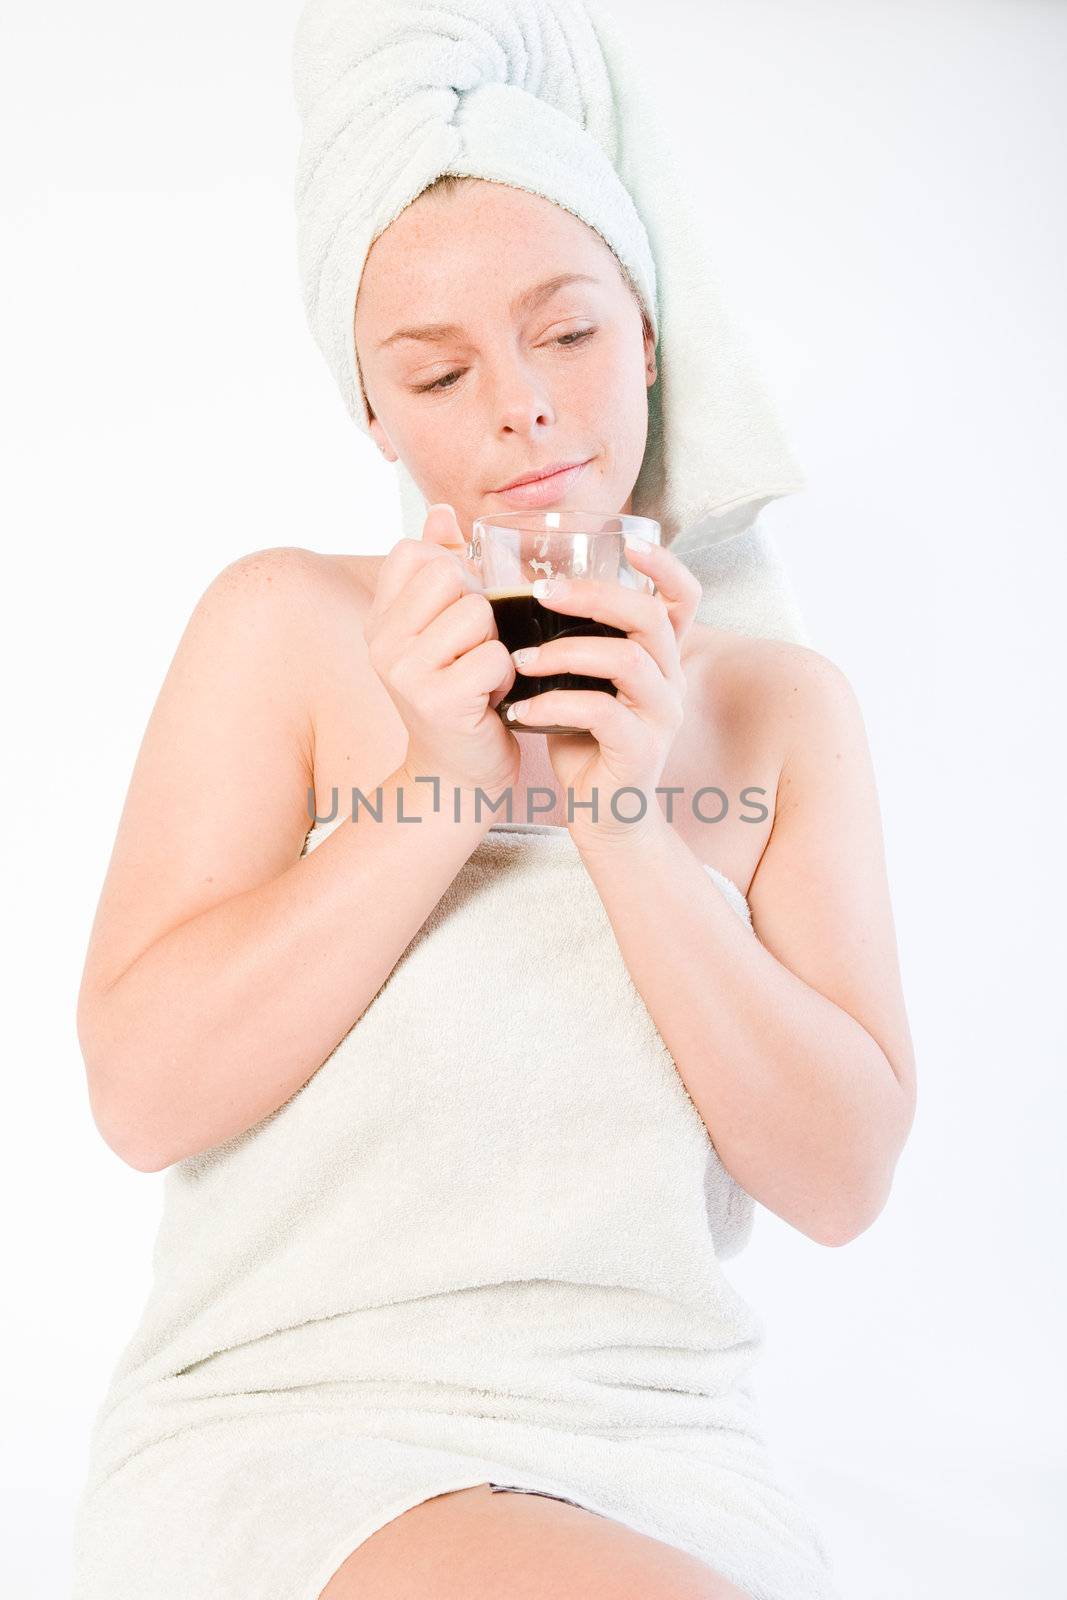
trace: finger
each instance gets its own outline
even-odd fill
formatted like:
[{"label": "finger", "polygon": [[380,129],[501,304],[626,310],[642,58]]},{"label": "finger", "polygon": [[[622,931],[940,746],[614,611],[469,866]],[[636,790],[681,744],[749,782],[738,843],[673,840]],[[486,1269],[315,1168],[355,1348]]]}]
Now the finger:
[{"label": "finger", "polygon": [[460,598],[469,597],[482,603],[471,608],[482,614],[483,627],[495,628],[491,605],[484,596],[476,595],[455,557],[435,544],[410,541],[416,545],[415,554],[406,557],[411,564],[406,582],[395,594],[386,609],[373,618],[376,642],[387,639],[393,648],[425,629]]},{"label": "finger", "polygon": [[653,542],[628,538],[625,547],[626,563],[642,575],[651,578],[657,594],[664,602],[677,636],[681,637],[695,618],[703,593],[699,579],[671,550]]},{"label": "finger", "polygon": [[[492,610],[485,598],[465,592],[461,576],[448,555],[441,553],[417,570],[386,612],[365,628],[371,664],[379,675],[390,681],[399,673],[416,676],[451,660],[492,631]],[[435,623],[441,625],[426,644],[426,631]]]},{"label": "finger", "polygon": [[449,503],[436,503],[428,508],[422,535],[423,542],[431,542],[453,550],[458,555],[465,557],[467,543],[462,534],[454,508]]},{"label": "finger", "polygon": [[[646,724],[678,727],[682,721],[683,703],[674,685],[663,676],[654,660],[643,649],[633,650],[629,640],[608,640],[588,639],[589,646],[605,646],[604,652],[581,649],[582,641],[575,640],[574,663],[568,662],[569,669],[612,681],[618,690],[616,698],[628,709],[634,711]],[[562,693],[569,696],[593,696],[596,701],[607,692],[599,689],[584,690],[547,688],[528,698],[532,719],[536,722],[543,702]],[[516,697],[522,700],[523,670],[519,665],[516,680]],[[539,676],[549,676],[542,666],[526,668]],[[605,659],[610,654],[615,658],[612,664]]]},{"label": "finger", "polygon": [[376,618],[389,609],[398,595],[418,569],[432,560],[440,559],[437,550],[420,539],[402,538],[388,553],[379,570],[375,593],[370,614],[371,618]]},{"label": "finger", "polygon": [[647,759],[649,744],[649,728],[639,715],[620,699],[598,691],[554,690],[538,695],[522,706],[511,705],[505,714],[507,723],[530,728],[554,725],[586,731],[596,739],[607,762],[621,771],[638,770]]},{"label": "finger", "polygon": [[432,542],[449,551],[460,563],[468,579],[468,587],[475,589],[480,588],[480,576],[476,564],[469,555],[469,542],[462,532],[455,509],[449,503],[438,503],[429,507],[423,531],[423,542]]},{"label": "finger", "polygon": [[449,666],[458,659],[484,643],[493,643],[498,661],[498,671],[503,670],[503,663],[513,664],[504,644],[495,634],[495,620],[489,602],[482,595],[463,593],[420,630],[417,644],[412,644],[411,653],[421,666],[435,671]]},{"label": "finger", "polygon": [[421,539],[403,538],[391,550],[379,570],[376,590],[370,615],[375,618],[391,606],[396,597],[420,566],[447,553],[465,575],[466,588],[476,588],[475,575],[466,555],[466,545],[454,510],[447,502],[429,507]]},{"label": "finger", "polygon": [[666,677],[672,677],[679,670],[677,640],[664,602],[660,597],[642,594],[617,583],[588,579],[537,580],[532,587],[534,596],[550,610],[570,615],[587,617],[610,626],[619,627],[648,651]]},{"label": "finger", "polygon": [[515,676],[507,651],[498,639],[488,639],[468,651],[450,667],[445,669],[445,675],[452,682],[461,686],[459,693],[469,701],[482,703],[488,695],[488,709],[494,711],[499,702],[509,690]]},{"label": "finger", "polygon": [[611,681],[629,704],[651,716],[659,716],[676,697],[671,683],[663,674],[653,657],[636,640],[587,636],[568,636],[518,653],[513,659],[520,685],[523,677],[548,678],[562,672],[574,672]]}]

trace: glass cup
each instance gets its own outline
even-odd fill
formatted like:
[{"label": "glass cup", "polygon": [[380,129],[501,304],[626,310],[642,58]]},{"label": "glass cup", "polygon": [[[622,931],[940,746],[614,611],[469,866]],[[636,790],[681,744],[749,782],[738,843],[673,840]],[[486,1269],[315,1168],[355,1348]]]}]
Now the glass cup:
[{"label": "glass cup", "polygon": [[[661,525],[655,520],[623,513],[604,515],[580,511],[550,510],[518,512],[475,518],[466,553],[477,583],[492,606],[498,636],[510,652],[562,637],[578,635],[626,637],[625,630],[584,616],[554,610],[531,594],[535,579],[553,577],[611,582],[649,594],[656,592],[652,579],[631,567],[625,557],[625,534],[634,534],[658,545]],[[618,687],[609,679],[569,671],[540,676],[522,672],[496,709],[502,717],[511,703],[553,690],[595,690],[616,696]],[[533,727],[517,722],[507,724],[514,732],[534,734],[588,732],[562,723]]]}]

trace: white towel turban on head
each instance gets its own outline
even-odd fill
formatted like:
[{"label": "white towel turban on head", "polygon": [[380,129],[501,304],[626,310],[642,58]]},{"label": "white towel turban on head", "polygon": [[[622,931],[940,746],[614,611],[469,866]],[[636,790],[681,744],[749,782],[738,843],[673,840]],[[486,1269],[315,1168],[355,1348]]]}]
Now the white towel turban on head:
[{"label": "white towel turban on head", "polygon": [[[307,319],[354,422],[369,434],[369,416],[354,344],[354,307],[365,260],[375,239],[426,188],[445,172],[505,183],[554,201],[593,228],[614,252],[642,302],[657,340],[657,379],[649,391],[649,429],[644,461],[633,491],[633,512],[659,521],[662,539],[700,578],[705,591],[699,619],[740,631],[806,642],[807,636],[783,563],[756,517],[765,504],[805,486],[741,332],[725,311],[696,211],[674,178],[672,157],[627,46],[600,5],[583,0],[306,0],[295,29],[293,85],[303,132],[295,183],[298,259]],[[420,537],[427,503],[402,463],[397,463],[403,531]]]}]

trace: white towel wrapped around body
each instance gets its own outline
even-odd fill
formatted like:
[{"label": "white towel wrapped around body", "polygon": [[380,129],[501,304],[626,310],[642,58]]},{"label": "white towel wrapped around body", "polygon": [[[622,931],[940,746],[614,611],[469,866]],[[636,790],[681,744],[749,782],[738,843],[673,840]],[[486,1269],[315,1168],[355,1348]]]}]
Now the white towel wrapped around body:
[{"label": "white towel wrapped around body", "polygon": [[[761,1430],[749,1378],[763,1340],[762,1323],[721,1270],[749,1238],[754,1202],[728,1175],[625,965],[604,906],[566,829],[496,827],[485,835],[357,1023],[302,1088],[252,1130],[167,1170],[151,1294],[94,1422],[89,1475],[77,1516],[75,1600],[314,1600],[353,1547],[405,1508],[452,1488],[491,1482],[549,1491],[697,1555],[759,1600],[837,1600],[824,1549],[801,1504],[780,1482]],[[707,869],[739,916],[750,920],[741,890]],[[311,832],[305,849],[315,849],[347,813]]]}]

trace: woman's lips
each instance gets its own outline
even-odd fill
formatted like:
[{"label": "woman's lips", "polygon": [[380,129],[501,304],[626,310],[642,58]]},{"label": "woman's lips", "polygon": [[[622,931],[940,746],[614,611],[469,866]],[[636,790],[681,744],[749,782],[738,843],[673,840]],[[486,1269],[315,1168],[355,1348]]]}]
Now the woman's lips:
[{"label": "woman's lips", "polygon": [[550,505],[566,495],[589,463],[585,462],[566,470],[511,489],[496,491],[497,495],[508,503],[523,508]]}]

